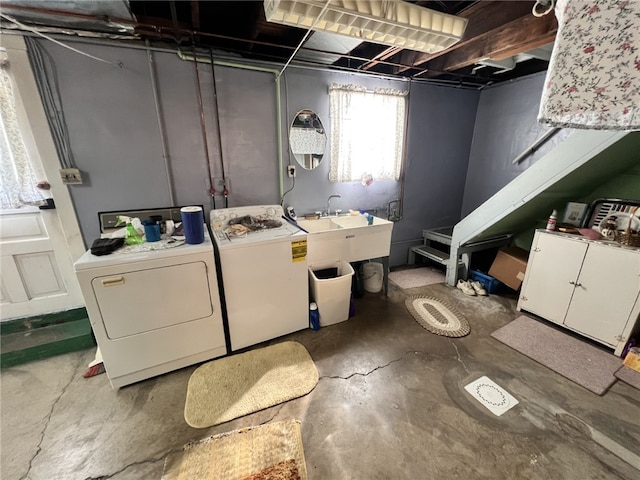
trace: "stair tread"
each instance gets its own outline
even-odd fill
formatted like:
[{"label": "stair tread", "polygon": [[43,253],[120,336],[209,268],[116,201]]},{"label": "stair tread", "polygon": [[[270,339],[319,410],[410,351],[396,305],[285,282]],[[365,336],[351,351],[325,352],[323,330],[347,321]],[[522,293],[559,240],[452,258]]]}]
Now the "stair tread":
[{"label": "stair tread", "polygon": [[418,254],[424,256],[433,260],[444,264],[448,262],[450,257],[449,253],[434,248],[426,245],[418,246],[412,248],[413,251]]},{"label": "stair tread", "polygon": [[91,328],[88,319],[52,325],[42,328],[8,334],[0,336],[0,347],[3,354],[51,344],[79,337],[83,337],[91,334]]}]

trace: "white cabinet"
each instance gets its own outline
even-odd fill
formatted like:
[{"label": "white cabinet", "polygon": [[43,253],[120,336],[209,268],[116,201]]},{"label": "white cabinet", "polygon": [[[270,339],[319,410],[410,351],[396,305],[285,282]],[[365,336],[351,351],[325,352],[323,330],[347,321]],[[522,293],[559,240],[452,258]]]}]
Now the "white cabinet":
[{"label": "white cabinet", "polygon": [[615,353],[619,355],[633,330],[639,315],[640,307],[640,250],[611,243],[589,241],[583,237],[542,231],[536,231],[517,308],[527,311],[616,349]]}]

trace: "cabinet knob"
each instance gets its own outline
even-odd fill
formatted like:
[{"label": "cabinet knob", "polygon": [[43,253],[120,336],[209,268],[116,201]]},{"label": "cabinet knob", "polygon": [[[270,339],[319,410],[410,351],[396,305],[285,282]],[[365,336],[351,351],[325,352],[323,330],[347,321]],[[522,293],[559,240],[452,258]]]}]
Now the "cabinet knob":
[{"label": "cabinet knob", "polygon": [[581,287],[582,285],[579,283],[573,282],[575,281],[571,281],[568,283],[577,287]]}]

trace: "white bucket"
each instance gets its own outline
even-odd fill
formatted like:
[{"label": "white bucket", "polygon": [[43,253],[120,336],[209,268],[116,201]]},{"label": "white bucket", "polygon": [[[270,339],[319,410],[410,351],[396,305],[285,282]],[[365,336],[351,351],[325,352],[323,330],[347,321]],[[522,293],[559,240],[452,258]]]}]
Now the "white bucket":
[{"label": "white bucket", "polygon": [[383,277],[383,267],[382,263],[374,262],[363,263],[362,269],[362,273],[364,290],[371,293],[377,293],[382,289]]}]

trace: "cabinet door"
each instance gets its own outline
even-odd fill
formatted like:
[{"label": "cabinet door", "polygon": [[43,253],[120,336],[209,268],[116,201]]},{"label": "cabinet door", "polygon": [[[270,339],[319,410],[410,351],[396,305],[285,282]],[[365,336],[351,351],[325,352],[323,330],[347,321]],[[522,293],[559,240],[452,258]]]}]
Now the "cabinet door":
[{"label": "cabinet door", "polygon": [[572,282],[576,282],[587,247],[586,243],[564,237],[538,232],[532,249],[527,267],[525,282],[520,297],[519,308],[526,310],[556,323],[562,324],[569,306],[574,288]]},{"label": "cabinet door", "polygon": [[590,243],[565,321],[566,326],[609,345],[617,345],[617,338],[623,331],[640,290],[640,252],[626,249]]}]

